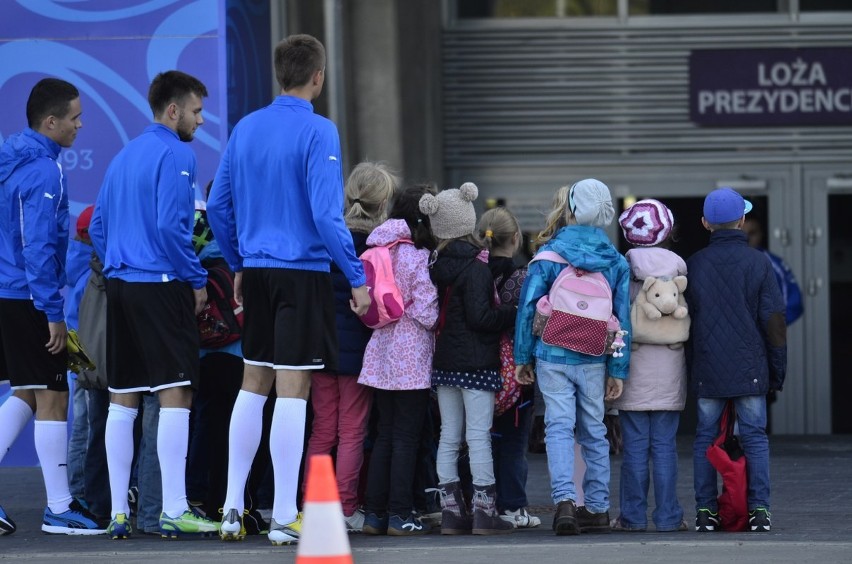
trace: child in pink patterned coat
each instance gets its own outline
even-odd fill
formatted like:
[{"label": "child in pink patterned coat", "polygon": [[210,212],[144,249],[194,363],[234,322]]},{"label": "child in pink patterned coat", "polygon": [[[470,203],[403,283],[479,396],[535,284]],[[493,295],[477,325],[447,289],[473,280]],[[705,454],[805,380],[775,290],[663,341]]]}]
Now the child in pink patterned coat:
[{"label": "child in pink patterned coat", "polygon": [[405,303],[405,314],[396,322],[375,330],[367,346],[359,383],[376,389],[374,401],[379,413],[378,434],[369,463],[365,501],[366,518],[363,533],[403,536],[428,533],[430,528],[414,513],[413,485],[419,441],[430,399],[432,357],[434,349],[434,329],[438,316],[438,296],[429,274],[428,262],[434,243],[428,217],[419,211],[418,202],[423,194],[435,192],[429,185],[414,185],[399,193],[394,200],[388,220],[373,231],[367,242],[369,246],[388,245],[405,238],[411,241],[400,243],[391,248],[394,276]]}]

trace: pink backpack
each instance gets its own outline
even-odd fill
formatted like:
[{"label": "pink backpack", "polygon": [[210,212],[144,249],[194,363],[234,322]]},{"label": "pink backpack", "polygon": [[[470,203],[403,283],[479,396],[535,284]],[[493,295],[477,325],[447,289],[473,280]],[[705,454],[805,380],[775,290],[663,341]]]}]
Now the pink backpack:
[{"label": "pink backpack", "polygon": [[399,320],[404,313],[405,306],[401,292],[395,281],[392,259],[390,249],[400,243],[413,243],[408,239],[400,239],[386,246],[377,246],[369,248],[360,256],[367,280],[366,282],[371,300],[370,306],[366,313],[360,318],[367,327],[377,329]]},{"label": "pink backpack", "polygon": [[620,348],[624,346],[619,324],[612,312],[612,291],[605,277],[600,273],[577,269],[556,252],[543,250],[530,261],[547,260],[566,265],[556,278],[548,294],[540,298],[536,306],[536,319],[534,323],[534,334],[538,330],[543,343],[594,356],[600,356],[608,352],[621,357]]}]

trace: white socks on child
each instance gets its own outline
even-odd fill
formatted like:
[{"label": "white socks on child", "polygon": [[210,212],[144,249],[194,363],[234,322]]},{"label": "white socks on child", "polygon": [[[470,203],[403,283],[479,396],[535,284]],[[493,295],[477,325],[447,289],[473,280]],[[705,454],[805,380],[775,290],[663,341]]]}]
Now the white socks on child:
[{"label": "white socks on child", "polygon": [[72,497],[69,490],[67,471],[67,456],[68,434],[66,421],[40,421],[36,420],[34,430],[34,443],[41,467],[44,479],[47,497],[47,504],[52,513],[59,514],[68,511]]},{"label": "white socks on child", "polygon": [[245,487],[249,472],[261,440],[263,425],[263,410],[267,397],[240,389],[232,411],[229,432],[229,446],[228,479],[227,491],[223,509],[226,513],[230,509],[236,509],[241,516],[245,508]]},{"label": "white socks on child", "polygon": [[298,478],[304,444],[305,424],[307,400],[292,398],[278,398],[275,403],[270,439],[270,450],[274,472],[274,500],[272,517],[280,524],[288,524],[296,520],[297,511],[297,498]]},{"label": "white socks on child", "polygon": [[183,408],[161,408],[159,412],[159,419],[157,441],[157,452],[160,464],[162,483],[162,512],[172,518],[176,518],[183,514],[188,508],[185,485],[186,461],[188,445],[189,421],[190,410]]},{"label": "white socks on child", "polygon": [[129,518],[130,514],[128,502],[128,492],[134,447],[133,426],[139,409],[130,408],[111,403],[109,408],[105,432],[105,439],[112,503],[111,518],[115,520],[116,514],[123,513]]},{"label": "white socks on child", "polygon": [[0,462],[1,462],[22,430],[33,416],[33,412],[27,403],[16,396],[12,395],[0,406]]}]

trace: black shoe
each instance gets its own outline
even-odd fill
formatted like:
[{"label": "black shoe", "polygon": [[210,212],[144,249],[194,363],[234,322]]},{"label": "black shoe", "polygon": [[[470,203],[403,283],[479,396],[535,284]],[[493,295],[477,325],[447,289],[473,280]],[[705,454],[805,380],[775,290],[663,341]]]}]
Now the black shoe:
[{"label": "black shoe", "polygon": [[705,508],[700,508],[697,513],[695,523],[695,530],[698,532],[712,532],[720,529],[720,522],[718,513]]},{"label": "black shoe", "polygon": [[256,509],[253,509],[244,514],[243,524],[247,535],[257,535],[268,534],[269,524]]},{"label": "black shoe", "polygon": [[131,486],[128,491],[128,505],[130,510],[130,514],[128,517],[132,516],[135,517],[137,516],[138,503],[139,497],[139,491],[137,486]]},{"label": "black shoe", "polygon": [[610,526],[610,521],[608,511],[598,513],[594,513],[588,510],[584,505],[577,509],[577,519],[580,531],[583,533],[608,533],[611,531]]},{"label": "black shoe", "polygon": [[755,532],[770,532],[770,513],[764,508],[756,508],[749,513],[749,523],[750,531]]},{"label": "black shoe", "polygon": [[558,536],[569,535],[578,535],[580,532],[577,516],[577,509],[574,500],[563,500],[558,503],[555,514],[553,524],[553,529]]}]

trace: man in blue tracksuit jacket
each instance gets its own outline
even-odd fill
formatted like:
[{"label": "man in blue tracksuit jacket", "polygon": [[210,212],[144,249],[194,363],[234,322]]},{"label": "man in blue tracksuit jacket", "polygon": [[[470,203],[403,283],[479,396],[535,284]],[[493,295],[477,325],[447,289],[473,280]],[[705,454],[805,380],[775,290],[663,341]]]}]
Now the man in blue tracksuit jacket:
[{"label": "man in blue tracksuit jacket", "polygon": [[145,428],[148,443],[156,430],[162,482],[162,510],[158,525],[162,536],[213,533],[217,526],[188,505],[186,497],[185,473],[192,391],[198,384],[199,334],[195,315],[206,305],[206,273],[194,251],[192,241],[195,207],[196,157],[188,145],[196,130],[202,123],[202,98],[208,95],[206,88],[198,79],[176,70],[158,74],[150,85],[148,97],[155,121],[142,134],[128,143],[110,163],[99,194],[89,230],[94,247],[103,264],[107,298],[107,376],[111,395],[106,427],[106,443],[112,501],[111,520],[107,534],[114,539],[126,538],[131,534],[127,494],[133,455],[133,428],[142,392],[156,392],[160,407],[157,429]]},{"label": "man in blue tracksuit jacket", "polygon": [[[47,496],[42,528],[45,533],[72,534],[100,534],[105,528],[70,494],[67,474],[67,414],[68,400],[66,330],[63,298],[59,291],[66,285],[65,262],[69,228],[67,181],[58,159],[61,149],[71,147],[82,124],[79,91],[65,80],[45,78],[33,87],[27,103],[28,129],[9,137],[0,149],[0,352],[0,380],[9,380],[14,393],[0,407],[0,462],[35,411],[34,441],[43,473]],[[0,535],[14,533],[15,524],[0,506]]]},{"label": "man in blue tracksuit jacket", "polygon": [[333,292],[330,273],[331,260],[338,265],[352,287],[352,309],[361,316],[370,302],[365,276],[343,218],[343,186],[339,137],[334,123],[313,113],[311,101],[320,95],[324,82],[326,58],[323,44],[309,35],[294,35],[284,40],[275,48],[275,70],[282,94],[270,105],[243,118],[234,129],[216,175],[207,203],[208,220],[225,258],[235,273],[235,297],[244,307],[243,351],[245,362],[243,385],[231,416],[228,488],[220,534],[224,540],[242,539],[243,491],[250,466],[260,441],[262,408],[274,382],[277,392],[270,446],[275,472],[276,490],[269,539],[275,545],[297,542],[302,528],[296,500],[311,369],[335,370],[337,349]]}]

